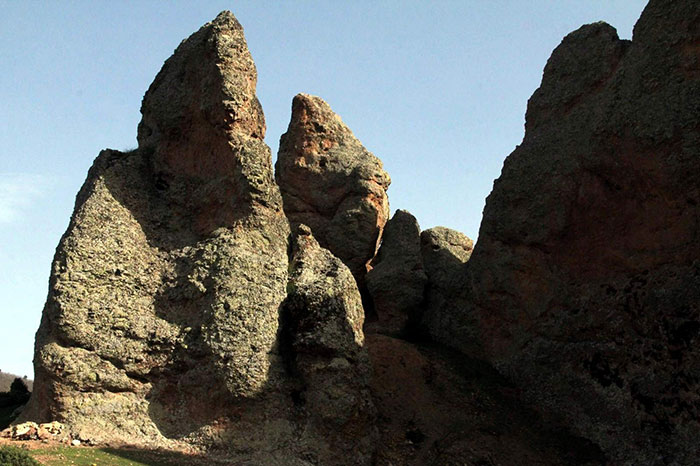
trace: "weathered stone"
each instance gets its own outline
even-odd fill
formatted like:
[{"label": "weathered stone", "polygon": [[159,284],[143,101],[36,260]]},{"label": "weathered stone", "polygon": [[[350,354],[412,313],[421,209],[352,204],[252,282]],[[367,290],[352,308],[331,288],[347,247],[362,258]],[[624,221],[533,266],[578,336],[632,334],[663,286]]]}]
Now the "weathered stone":
[{"label": "weathered stone", "polygon": [[600,449],[589,441],[572,435],[565,427],[541,418],[519,399],[519,391],[493,369],[482,361],[473,360],[455,351],[430,343],[424,345],[380,334],[366,334],[366,345],[372,361],[372,391],[378,413],[378,427],[380,432],[375,465],[380,466],[400,465],[411,466],[438,465],[492,465],[591,466],[603,464]]},{"label": "weathered stone", "polygon": [[218,419],[230,415],[231,406],[256,397],[274,383],[282,369],[276,349],[279,307],[286,295],[288,223],[282,212],[280,193],[273,180],[270,152],[262,140],[265,121],[254,94],[256,74],[239,22],[225,11],[181,44],[165,64],[143,99],[138,149],[128,153],[106,150],[97,158],[77,198],[72,220],[58,247],[52,268],[49,294],[37,336],[35,360],[36,382],[34,394],[22,418],[40,421],[61,420],[72,430],[97,441],[164,444],[196,434]]},{"label": "weathered stone", "polygon": [[377,321],[369,326],[375,331],[397,335],[403,332],[409,317],[417,315],[423,302],[427,278],[423,268],[423,261],[421,256],[420,229],[415,217],[405,210],[397,210],[385,228],[380,249],[372,264],[372,268],[366,276],[366,283],[372,299]]},{"label": "weathered stone", "polygon": [[8,437],[17,440],[34,440],[38,438],[37,435],[39,431],[39,426],[37,423],[29,421],[30,422],[24,422],[10,427]]},{"label": "weathered stone", "polygon": [[355,280],[347,267],[327,250],[320,247],[308,227],[302,224],[298,228],[294,239],[290,269],[289,293],[284,307],[293,371],[300,377],[301,385],[297,398],[309,418],[301,439],[309,437],[315,439],[314,463],[321,464],[348,465],[371,464],[376,445],[377,432],[374,426],[374,407],[369,389],[370,367],[362,330],[364,315],[361,299]]},{"label": "weathered stone", "polygon": [[473,250],[473,241],[461,232],[444,227],[439,226],[420,232],[420,245],[423,263],[431,284],[444,288],[448,287],[452,281],[469,259]]},{"label": "weathered stone", "polygon": [[[515,457],[528,464],[695,464],[699,456],[700,324],[700,111],[700,5],[689,1],[652,0],[636,27],[633,42],[619,40],[613,28],[597,22],[567,36],[547,64],[541,86],[529,102],[525,141],[508,159],[488,201],[477,247],[461,233],[439,227],[421,233],[411,214],[399,211],[387,227],[380,252],[366,276],[388,215],[388,174],[322,100],[301,94],[294,99],[291,123],[281,141],[277,175],[282,193],[273,180],[263,115],[255,94],[256,73],[239,24],[230,13],[223,13],[177,47],[144,97],[137,151],[103,151],[92,166],[52,265],[49,295],[37,336],[35,392],[21,419],[64,421],[63,441],[90,444],[103,441],[163,447],[213,447],[231,463],[247,465],[508,463]],[[408,316],[433,339],[462,350],[461,356],[432,342],[418,343],[376,334],[368,338],[370,362],[363,335],[364,312],[357,283],[371,291],[378,316],[377,331],[398,335]],[[14,426],[25,439],[57,435],[49,424]],[[289,225],[284,212],[298,227],[288,254]]]},{"label": "weathered stone", "polygon": [[619,40],[613,27],[600,23],[585,26],[566,37],[547,63],[541,86],[529,102],[524,142],[509,156],[486,204],[478,243],[468,264],[465,290],[469,303],[459,316],[463,335],[445,334],[441,340],[471,353],[481,353],[526,391],[526,399],[535,402],[549,419],[561,419],[579,434],[599,444],[612,464],[696,464],[700,456],[698,392],[700,388],[700,227],[700,59],[700,3],[692,1],[651,0],[637,24],[632,42]]},{"label": "weathered stone", "polygon": [[375,255],[383,228],[389,216],[389,206],[386,191],[390,183],[390,178],[383,168],[381,161],[363,147],[350,130],[321,98],[299,93],[293,100],[291,120],[287,132],[281,137],[275,175],[283,196],[285,212],[291,222],[308,224],[321,246],[329,250],[346,264],[360,284],[366,272],[368,263]]},{"label": "weathered stone", "polygon": [[460,295],[466,284],[466,265],[473,250],[473,241],[461,232],[444,227],[439,226],[423,231],[420,236],[420,245],[423,264],[428,278],[423,309],[421,314],[415,316],[415,320],[411,325],[412,332],[437,336],[439,340],[449,339],[448,335],[461,338],[464,334],[460,324],[460,317],[464,313],[465,303]]},{"label": "weathered stone", "polygon": [[65,430],[65,426],[59,422],[54,421],[49,423],[43,423],[39,425],[39,428],[42,429],[51,435],[55,436],[61,434]]}]

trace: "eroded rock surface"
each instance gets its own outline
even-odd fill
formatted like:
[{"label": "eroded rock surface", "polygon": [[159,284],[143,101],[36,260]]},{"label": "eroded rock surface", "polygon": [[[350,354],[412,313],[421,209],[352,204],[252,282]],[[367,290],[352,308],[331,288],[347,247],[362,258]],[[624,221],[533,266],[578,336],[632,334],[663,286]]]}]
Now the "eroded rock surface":
[{"label": "eroded rock surface", "polygon": [[563,426],[544,420],[521,401],[519,391],[487,364],[433,344],[418,344],[380,334],[366,334],[366,343],[372,362],[372,391],[377,409],[380,437],[376,459],[376,466],[404,465],[408,466],[439,465],[504,465],[591,466],[603,464],[603,456],[599,448],[591,442],[573,435]]},{"label": "eroded rock surface", "polygon": [[[516,458],[527,464],[695,464],[699,451],[700,225],[700,5],[689,1],[652,0],[636,27],[633,41],[622,41],[606,23],[588,25],[566,37],[547,63],[541,86],[529,102],[525,140],[507,160],[486,206],[478,244],[458,232],[440,226],[421,233],[413,216],[400,210],[386,228],[380,253],[373,261],[388,215],[388,175],[323,100],[302,93],[294,99],[290,126],[281,143],[274,183],[262,111],[255,95],[256,72],[239,23],[226,11],[182,43],[167,61],[144,97],[137,150],[126,153],[106,149],[98,156],[77,198],[72,220],[55,253],[48,296],[36,342],[34,392],[21,420],[62,422],[73,439],[172,448],[194,445],[241,465],[396,464],[504,464]],[[380,333],[363,338],[364,310],[358,285],[373,297]],[[435,341],[400,339],[407,324]],[[295,232],[290,246],[290,220]]]},{"label": "eroded rock surface", "polygon": [[287,132],[281,137],[275,175],[283,196],[285,213],[292,223],[308,225],[321,246],[329,250],[346,264],[360,284],[367,270],[367,263],[374,257],[382,231],[389,215],[389,206],[386,192],[391,180],[383,168],[381,161],[366,149],[343,122],[321,98],[300,93],[293,99],[291,120]]},{"label": "eroded rock surface", "polygon": [[651,0],[636,26],[632,42],[619,40],[614,29],[603,23],[587,25],[567,36],[548,61],[540,87],[529,102],[525,139],[506,161],[485,208],[478,244],[468,265],[468,306],[462,314],[460,326],[473,328],[469,338],[447,334],[442,340],[473,354],[479,351],[524,390],[527,397],[552,419],[561,419],[578,433],[598,443],[613,464],[696,464],[700,453],[699,443],[700,331],[700,117],[700,2]]},{"label": "eroded rock surface", "polygon": [[315,440],[314,464],[354,465],[371,464],[377,441],[377,432],[374,424],[375,412],[369,388],[370,378],[370,367],[362,330],[364,315],[361,299],[355,280],[347,267],[327,250],[321,248],[306,225],[300,225],[294,239],[290,271],[289,293],[284,308],[293,373],[299,377],[301,385],[297,395],[299,404],[308,417],[302,440],[309,437]]},{"label": "eroded rock surface", "polygon": [[463,296],[463,291],[467,284],[466,266],[471,256],[473,249],[473,241],[462,233],[442,226],[438,226],[421,232],[420,240],[421,256],[428,279],[424,304],[422,312],[416,318],[416,322],[412,323],[413,331],[442,340],[469,338],[468,333],[469,329],[464,329],[462,318],[468,305]]},{"label": "eroded rock surface", "polygon": [[410,317],[418,314],[423,303],[427,277],[423,268],[423,261],[421,255],[420,228],[414,216],[405,210],[397,210],[385,227],[380,249],[366,277],[366,283],[372,299],[378,321],[371,326],[382,333],[398,335],[403,332]]},{"label": "eroded rock surface", "polygon": [[126,153],[106,149],[97,157],[79,194],[72,220],[58,247],[52,267],[49,294],[37,336],[35,360],[36,390],[23,417],[36,421],[59,420],[96,440],[163,443],[198,435],[199,431],[227,414],[227,408],[243,399],[256,398],[278,379],[282,369],[277,350],[279,307],[286,295],[288,223],[282,211],[281,197],[272,175],[270,151],[263,141],[264,119],[255,95],[256,71],[246,45],[241,25],[226,11],[183,42],[165,64],[143,99],[138,150]]}]

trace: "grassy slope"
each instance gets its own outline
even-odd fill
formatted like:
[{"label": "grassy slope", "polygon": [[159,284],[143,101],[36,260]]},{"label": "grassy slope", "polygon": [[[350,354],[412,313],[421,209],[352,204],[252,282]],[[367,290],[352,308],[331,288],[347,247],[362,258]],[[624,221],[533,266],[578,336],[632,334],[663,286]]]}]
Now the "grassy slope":
[{"label": "grassy slope", "polygon": [[66,465],[83,466],[179,466],[183,465],[212,466],[225,464],[207,458],[190,456],[175,452],[128,449],[98,448],[91,448],[60,446],[30,450],[31,456],[44,465],[51,466],[62,466]]}]

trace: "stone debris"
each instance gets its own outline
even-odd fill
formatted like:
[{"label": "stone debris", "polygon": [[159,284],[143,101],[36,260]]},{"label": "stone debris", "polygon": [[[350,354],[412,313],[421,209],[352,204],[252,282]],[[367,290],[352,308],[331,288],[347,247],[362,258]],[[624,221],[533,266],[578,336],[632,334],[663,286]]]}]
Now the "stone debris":
[{"label": "stone debris", "polygon": [[0,432],[0,436],[16,440],[46,440],[58,438],[62,434],[66,434],[66,429],[64,425],[56,421],[39,424],[29,421],[14,425]]}]

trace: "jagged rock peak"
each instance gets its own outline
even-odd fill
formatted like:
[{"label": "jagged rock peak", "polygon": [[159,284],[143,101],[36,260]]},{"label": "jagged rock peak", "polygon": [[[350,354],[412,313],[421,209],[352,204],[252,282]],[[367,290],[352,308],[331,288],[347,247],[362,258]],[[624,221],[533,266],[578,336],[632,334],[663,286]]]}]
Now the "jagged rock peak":
[{"label": "jagged rock peak", "polygon": [[588,93],[593,93],[616,69],[630,42],[620,40],[615,29],[604,21],[586,25],[566,36],[552,54],[546,65],[541,85],[528,102],[528,109],[526,117],[526,129],[531,131],[537,126],[554,118],[559,118],[573,107],[579,99],[583,98]]},{"label": "jagged rock peak", "polygon": [[257,79],[256,68],[244,37],[243,28],[231,12],[224,11],[179,45],[172,56],[167,60],[143,98],[141,110],[143,117],[139,125],[138,138],[140,147],[157,147],[162,140],[178,139],[178,144],[185,141],[195,143],[196,128],[189,128],[186,123],[205,123],[221,134],[230,132],[263,140],[265,133],[265,123],[262,109],[255,94]]},{"label": "jagged rock peak", "polygon": [[309,226],[320,245],[328,249],[348,266],[356,278],[360,281],[366,272],[368,262],[374,257],[383,227],[388,219],[389,207],[386,191],[390,183],[389,175],[384,171],[381,161],[366,149],[343,122],[321,98],[299,93],[293,100],[291,120],[287,132],[281,137],[280,148],[276,165],[276,178],[282,192],[285,213],[292,223],[303,223]]},{"label": "jagged rock peak", "polygon": [[215,442],[205,430],[246,400],[256,399],[284,379],[277,342],[279,310],[286,295],[289,225],[281,209],[281,196],[273,179],[270,151],[261,139],[265,125],[255,94],[255,69],[237,20],[226,12],[181,43],[172,57],[168,59],[144,97],[138,149],[127,153],[105,150],[97,157],[79,194],[71,221],[58,246],[52,266],[49,292],[35,344],[35,395],[23,415],[34,420],[60,419],[73,431],[93,440],[170,445],[180,440]]},{"label": "jagged rock peak", "polygon": [[254,63],[246,44],[242,28],[231,12],[222,12],[215,20],[205,25],[178,46],[174,53],[165,63],[143,98],[138,134],[139,150],[146,158],[153,178],[151,182],[184,211],[195,213],[194,228],[198,234],[208,234],[219,227],[228,227],[255,212],[268,209],[281,213],[281,197],[273,178],[271,154],[264,142],[265,124],[263,112],[255,93],[257,75]]}]

